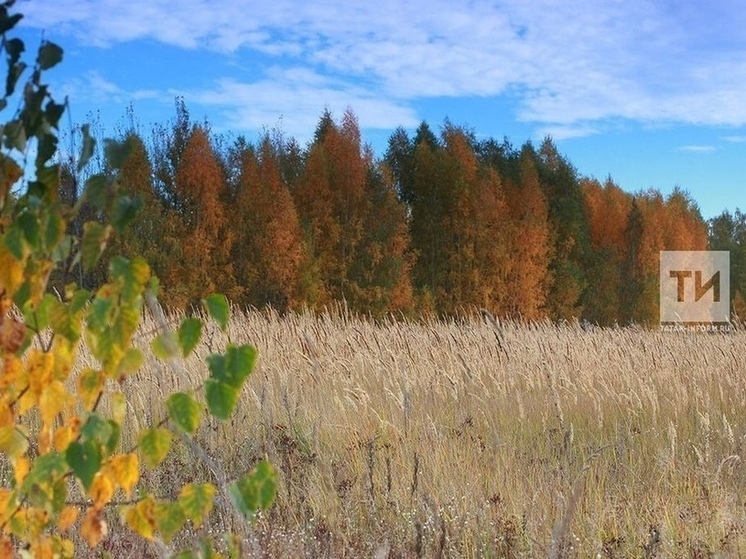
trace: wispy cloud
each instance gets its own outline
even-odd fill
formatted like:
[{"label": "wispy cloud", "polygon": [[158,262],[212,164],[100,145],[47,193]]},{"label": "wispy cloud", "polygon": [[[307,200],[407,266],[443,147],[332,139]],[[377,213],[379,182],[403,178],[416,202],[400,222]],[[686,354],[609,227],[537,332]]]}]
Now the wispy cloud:
[{"label": "wispy cloud", "polygon": [[[308,140],[318,120],[319,107],[326,107],[334,114],[339,115],[350,106],[354,109],[363,128],[370,129],[392,129],[400,125],[414,128],[419,122],[413,110],[400,103],[376,97],[363,89],[346,87],[303,69],[292,69],[285,71],[271,72],[271,78],[248,84],[228,79],[222,80],[213,90],[198,92],[179,92],[192,101],[204,105],[216,107],[222,110],[227,129],[260,129],[264,126],[274,124],[282,127],[284,131],[302,142]],[[288,107],[292,107],[292,118],[286,118]]]},{"label": "wispy cloud", "polygon": [[716,147],[711,145],[686,145],[675,148],[678,151],[696,153],[711,153],[716,151]]},{"label": "wispy cloud", "polygon": [[[299,1],[195,0],[56,0],[28,0],[21,5],[30,24],[76,35],[80,41],[101,47],[144,38],[186,49],[204,49],[237,57],[250,53],[266,56],[268,71],[253,82],[223,81],[213,90],[198,94],[202,102],[221,106],[237,120],[267,124],[267,116],[301,110],[312,102],[330,105],[352,105],[364,123],[406,124],[416,119],[409,104],[421,99],[446,96],[494,96],[510,92],[518,95],[518,119],[565,137],[594,133],[599,124],[622,118],[647,123],[678,123],[740,126],[746,124],[746,105],[742,102],[746,71],[746,16],[736,2],[682,4],[673,0],[612,2],[548,0],[507,0],[498,4],[460,0],[382,0],[378,2]],[[273,70],[280,63],[292,66],[307,82]]]}]

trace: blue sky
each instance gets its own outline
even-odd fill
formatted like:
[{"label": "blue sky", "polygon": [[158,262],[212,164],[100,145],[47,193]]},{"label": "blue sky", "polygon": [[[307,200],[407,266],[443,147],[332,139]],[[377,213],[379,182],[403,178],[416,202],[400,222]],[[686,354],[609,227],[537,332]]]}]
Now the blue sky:
[{"label": "blue sky", "polygon": [[358,115],[364,138],[380,156],[392,131],[400,125],[412,131],[424,119],[437,131],[445,119],[473,130],[477,137],[508,138],[515,146],[550,135],[582,175],[604,179],[609,175],[628,192],[654,187],[667,194],[677,184],[690,192],[707,218],[746,204],[746,11],[738,0],[687,1],[673,0],[509,0],[500,1],[438,0],[345,0],[20,0],[23,35],[31,47],[43,35],[65,48],[65,61],[47,76],[57,97],[70,96],[72,121],[79,124],[94,115],[111,135],[125,122],[129,104],[146,132],[154,122],[165,124],[175,115],[174,98],[182,95],[194,120],[208,119],[215,131],[256,139],[263,129],[277,127],[305,144],[326,107],[339,117],[348,106]]}]

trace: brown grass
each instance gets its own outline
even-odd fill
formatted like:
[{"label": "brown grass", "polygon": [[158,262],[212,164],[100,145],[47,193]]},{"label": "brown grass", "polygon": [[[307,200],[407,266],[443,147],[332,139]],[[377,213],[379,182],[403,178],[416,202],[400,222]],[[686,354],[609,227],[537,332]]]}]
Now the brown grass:
[{"label": "brown grass", "polygon": [[[261,358],[233,418],[225,424],[205,423],[196,438],[228,476],[238,476],[266,455],[281,472],[275,508],[262,516],[251,531],[243,531],[244,554],[277,557],[693,557],[746,555],[746,465],[742,459],[746,432],[746,335],[677,334],[629,329],[584,329],[574,326],[500,324],[475,318],[459,322],[376,322],[336,312],[315,316],[253,312],[236,314],[228,331],[231,341],[258,346]],[[163,418],[162,398],[174,390],[197,386],[207,374],[200,358],[223,347],[225,337],[211,327],[196,354],[178,370],[154,360],[125,384],[133,405],[123,444],[128,445],[137,429]],[[194,477],[208,479],[216,473],[184,446],[178,444],[161,474],[149,473],[142,483],[167,497]],[[191,543],[196,535],[236,530],[235,520],[220,503],[206,527],[182,535],[171,549]],[[155,547],[137,547],[118,527],[107,545],[112,552],[155,553]]]}]

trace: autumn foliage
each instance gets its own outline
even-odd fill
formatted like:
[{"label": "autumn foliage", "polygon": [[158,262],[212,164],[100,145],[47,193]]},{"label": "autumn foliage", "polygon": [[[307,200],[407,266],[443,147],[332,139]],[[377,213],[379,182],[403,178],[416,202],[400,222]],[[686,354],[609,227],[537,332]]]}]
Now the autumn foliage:
[{"label": "autumn foliage", "polygon": [[[522,320],[586,320],[597,324],[655,323],[657,319],[657,271],[659,250],[699,250],[708,247],[708,226],[690,195],[677,187],[668,197],[653,189],[630,194],[608,179],[603,183],[581,175],[547,137],[537,149],[529,142],[517,148],[491,139],[478,141],[470,131],[446,121],[438,135],[424,122],[412,137],[401,127],[390,136],[388,149],[379,160],[363,141],[355,114],[348,109],[337,122],[328,110],[322,114],[312,139],[305,148],[276,131],[263,134],[254,145],[241,136],[231,143],[211,133],[208,125],[193,124],[183,100],[178,99],[173,123],[155,128],[149,145],[132,129],[121,138],[133,144],[133,156],[121,170],[121,186],[135,198],[143,199],[143,209],[120,243],[125,253],[144,254],[164,283],[163,300],[170,307],[187,308],[211,290],[220,290],[241,306],[320,310],[341,302],[354,311],[375,315],[432,313],[450,316],[485,309],[494,315]],[[95,285],[98,275],[87,278]]]}]

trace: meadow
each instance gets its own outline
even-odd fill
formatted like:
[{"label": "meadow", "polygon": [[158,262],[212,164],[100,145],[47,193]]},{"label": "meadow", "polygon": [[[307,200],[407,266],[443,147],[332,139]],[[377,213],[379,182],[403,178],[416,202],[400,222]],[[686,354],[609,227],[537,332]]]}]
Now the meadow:
[{"label": "meadow", "polygon": [[[277,503],[244,533],[247,555],[282,557],[697,557],[746,556],[746,466],[742,458],[746,434],[745,332],[717,334],[663,332],[631,328],[585,329],[573,324],[499,322],[488,316],[449,321],[374,321],[337,310],[319,315],[235,311],[227,335],[209,328],[193,359],[172,365],[151,358],[143,370],[124,383],[133,405],[123,436],[163,419],[162,396],[200,384],[205,377],[204,357],[229,340],[256,345],[261,357],[230,422],[205,424],[196,435],[202,449],[175,446],[163,469],[146,475],[141,482],[165,494],[196,476],[238,475],[265,456],[280,470]],[[219,501],[206,526],[178,537],[170,549],[188,544],[202,533],[220,534],[236,527],[226,507]],[[105,546],[115,557],[125,552],[155,555],[159,547],[129,541],[124,528],[113,530]],[[148,318],[141,339],[148,339],[155,324]]]}]

